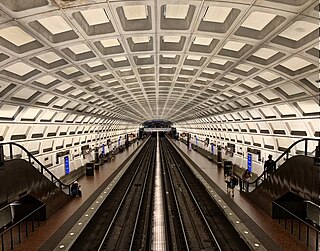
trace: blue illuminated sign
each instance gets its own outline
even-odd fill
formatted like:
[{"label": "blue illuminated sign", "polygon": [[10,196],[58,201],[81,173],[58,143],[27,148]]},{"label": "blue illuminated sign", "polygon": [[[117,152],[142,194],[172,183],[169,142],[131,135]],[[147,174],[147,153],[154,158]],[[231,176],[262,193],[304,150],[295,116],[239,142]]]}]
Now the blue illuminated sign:
[{"label": "blue illuminated sign", "polygon": [[252,171],[252,154],[250,153],[248,153],[247,164],[248,169],[251,173]]},{"label": "blue illuminated sign", "polygon": [[105,146],[106,145],[102,144],[102,154],[105,154]]},{"label": "blue illuminated sign", "polygon": [[64,159],[65,170],[65,174],[69,174],[69,156],[65,156]]},{"label": "blue illuminated sign", "polygon": [[211,153],[214,154],[214,144],[211,144]]}]

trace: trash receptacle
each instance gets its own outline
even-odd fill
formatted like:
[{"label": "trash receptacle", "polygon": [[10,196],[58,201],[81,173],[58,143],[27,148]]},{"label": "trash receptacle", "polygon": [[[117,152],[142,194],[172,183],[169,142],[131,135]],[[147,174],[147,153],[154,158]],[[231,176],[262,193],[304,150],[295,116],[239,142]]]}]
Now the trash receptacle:
[{"label": "trash receptacle", "polygon": [[94,176],[94,163],[92,162],[88,162],[90,163],[86,163],[86,176]]},{"label": "trash receptacle", "polygon": [[19,220],[24,216],[22,207],[22,203],[18,201],[16,201],[10,204],[10,205],[12,220],[12,222],[15,222]]},{"label": "trash receptacle", "polygon": [[217,163],[220,164],[222,163],[222,152],[221,147],[222,146],[218,145],[217,150]]},{"label": "trash receptacle", "polygon": [[233,165],[232,161],[224,161],[224,175],[225,175],[230,172],[232,172],[232,165]]}]

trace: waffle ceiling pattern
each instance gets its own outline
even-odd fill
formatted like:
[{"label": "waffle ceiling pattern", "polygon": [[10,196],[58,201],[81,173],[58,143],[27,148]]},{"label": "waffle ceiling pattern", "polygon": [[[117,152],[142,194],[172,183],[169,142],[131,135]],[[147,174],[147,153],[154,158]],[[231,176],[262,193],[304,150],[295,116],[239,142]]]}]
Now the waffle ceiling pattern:
[{"label": "waffle ceiling pattern", "polygon": [[15,105],[22,107],[38,107],[81,115],[103,116],[138,123],[152,119],[164,119],[174,122],[184,121],[239,111],[293,103],[300,104],[300,108],[312,114],[318,112],[319,84],[318,78],[319,64],[319,2],[309,0],[279,0],[179,1],[154,1],[46,0],[0,0],[0,118],[12,118],[19,110]]}]

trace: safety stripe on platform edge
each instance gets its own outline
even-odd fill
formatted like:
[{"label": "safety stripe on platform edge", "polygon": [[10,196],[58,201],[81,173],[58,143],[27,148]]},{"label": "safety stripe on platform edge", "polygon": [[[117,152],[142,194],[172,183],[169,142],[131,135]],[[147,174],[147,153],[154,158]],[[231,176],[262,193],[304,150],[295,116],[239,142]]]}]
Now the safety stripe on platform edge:
[{"label": "safety stripe on platform edge", "polygon": [[56,251],[69,250],[73,244],[93,217],[100,207],[105,200],[131,164],[135,158],[140,152],[147,140],[137,149],[137,150],[132,157],[118,173],[103,191],[88,208],[85,213],[81,216],[77,222],[68,232],[65,236],[54,249]]},{"label": "safety stripe on platform edge", "polygon": [[[212,186],[209,185],[209,184],[202,176],[193,166],[188,159],[186,159],[181,153],[180,155],[200,182],[202,183],[208,192],[211,197],[213,198],[216,203],[222,210],[230,222],[236,230],[240,235],[243,240],[250,246],[252,250],[262,251],[266,251],[267,250],[260,242],[255,236],[248,228],[239,218],[227,205],[223,199],[219,196]],[[183,153],[181,149],[177,146],[170,140],[169,140],[174,147],[174,148]]]}]

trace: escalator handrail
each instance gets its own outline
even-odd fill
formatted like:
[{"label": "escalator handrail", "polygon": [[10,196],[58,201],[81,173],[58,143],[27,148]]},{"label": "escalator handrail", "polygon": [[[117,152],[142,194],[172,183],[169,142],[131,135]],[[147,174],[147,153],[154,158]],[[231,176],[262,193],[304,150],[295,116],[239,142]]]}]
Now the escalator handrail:
[{"label": "escalator handrail", "polygon": [[49,174],[51,178],[51,182],[56,183],[56,181],[59,185],[58,187],[62,190],[63,187],[67,187],[69,195],[71,194],[71,188],[70,190],[71,184],[65,184],[62,182],[46,167],[37,159],[34,157],[32,153],[31,153],[23,146],[14,142],[3,142],[5,143],[0,143],[0,146],[6,145],[10,145],[10,157],[11,161],[13,159],[12,150],[12,145],[16,146],[20,148],[27,154],[28,158],[28,162],[32,165],[37,169],[33,164],[31,160],[31,159],[35,161],[41,168],[41,172],[43,175],[43,169]]},{"label": "escalator handrail", "polygon": [[[301,142],[306,141],[304,142],[313,141],[318,141],[320,145],[320,139],[307,138],[303,138],[295,142],[284,151],[275,161],[275,166],[277,170],[277,162],[279,162],[286,154],[287,156],[286,160],[287,158],[288,160],[288,154],[289,154],[291,149],[296,145]],[[261,175],[257,177],[254,181],[249,182],[245,182],[250,185],[251,184],[255,184],[265,176],[267,172],[267,170],[264,170]],[[306,144],[305,146],[305,154],[303,155],[307,156],[307,150],[306,152],[307,146]]]}]

